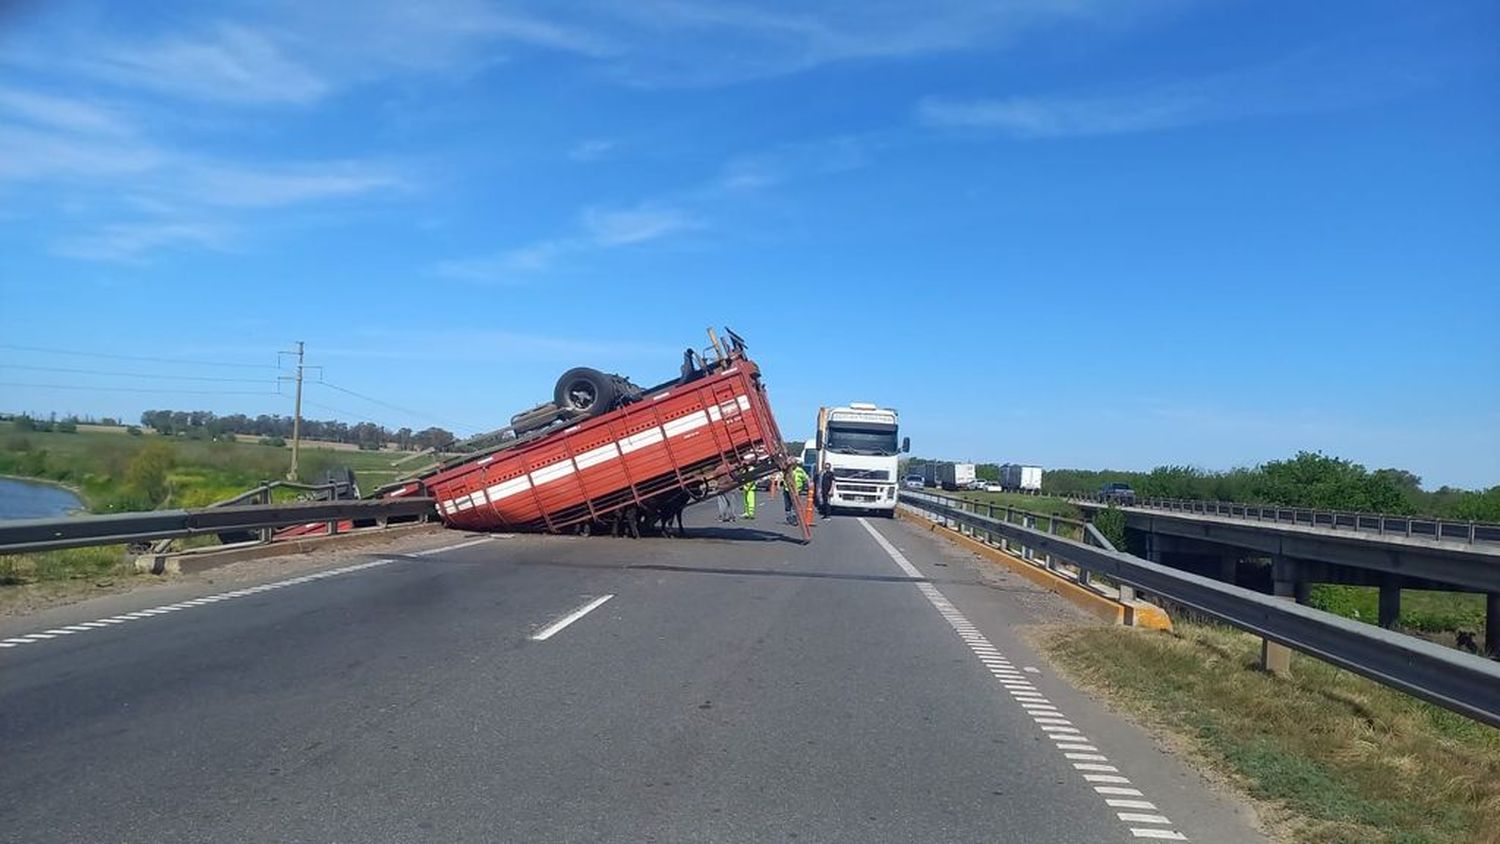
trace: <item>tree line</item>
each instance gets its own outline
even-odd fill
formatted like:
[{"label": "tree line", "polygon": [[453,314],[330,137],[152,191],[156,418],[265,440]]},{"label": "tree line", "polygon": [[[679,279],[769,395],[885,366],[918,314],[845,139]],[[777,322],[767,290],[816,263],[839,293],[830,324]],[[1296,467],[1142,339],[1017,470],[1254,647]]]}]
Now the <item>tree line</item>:
[{"label": "tree line", "polygon": [[[1253,467],[1216,471],[1181,465],[1163,465],[1148,471],[1050,469],[1043,471],[1042,492],[1059,495],[1097,492],[1105,483],[1128,483],[1140,497],[1274,504],[1289,506],[1423,516],[1500,523],[1500,484],[1483,490],[1467,490],[1446,486],[1431,491],[1422,489],[1419,475],[1397,468],[1370,469],[1353,461],[1303,450],[1290,459],[1269,461]],[[983,479],[999,478],[997,464],[976,464],[976,475]],[[934,461],[915,457],[908,464],[915,467]]]},{"label": "tree line", "polygon": [[[245,414],[232,414],[220,416],[208,411],[150,410],[141,413],[140,424],[168,436],[199,434],[214,438],[227,434],[239,434],[271,438],[290,439],[293,435],[294,419],[290,416],[263,414],[252,417]],[[399,449],[441,448],[454,441],[456,435],[440,427],[431,427],[418,431],[405,427],[393,430],[369,421],[352,424],[340,421],[302,418],[300,433],[305,439],[355,444],[366,449],[381,449],[392,443]]]}]

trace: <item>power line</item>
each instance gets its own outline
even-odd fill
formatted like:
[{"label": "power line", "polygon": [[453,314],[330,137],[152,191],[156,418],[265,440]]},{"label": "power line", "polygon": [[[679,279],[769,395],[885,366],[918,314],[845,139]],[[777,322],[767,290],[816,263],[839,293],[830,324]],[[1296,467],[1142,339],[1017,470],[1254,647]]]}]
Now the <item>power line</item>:
[{"label": "power line", "polygon": [[235,395],[280,396],[281,393],[254,391],[214,390],[181,390],[169,388],[132,388],[40,383],[0,382],[0,386],[13,387],[92,391],[101,391],[158,394],[191,395]]},{"label": "power line", "polygon": [[194,376],[95,370],[61,367],[53,367],[0,363],[0,369],[17,369],[46,372],[124,377],[234,383],[254,383],[265,384],[269,382],[270,378],[234,378],[203,376]]},{"label": "power line", "polygon": [[441,422],[459,428],[469,430],[482,430],[477,426],[473,426],[434,416],[427,412],[415,410],[386,402],[331,383],[326,381],[309,382],[317,384],[384,407],[421,419]]},{"label": "power line", "polygon": [[238,362],[225,362],[205,361],[176,358],[127,355],[117,354],[9,344],[0,344],[0,349],[109,359],[213,367],[275,369],[280,368],[273,364],[257,364]]}]

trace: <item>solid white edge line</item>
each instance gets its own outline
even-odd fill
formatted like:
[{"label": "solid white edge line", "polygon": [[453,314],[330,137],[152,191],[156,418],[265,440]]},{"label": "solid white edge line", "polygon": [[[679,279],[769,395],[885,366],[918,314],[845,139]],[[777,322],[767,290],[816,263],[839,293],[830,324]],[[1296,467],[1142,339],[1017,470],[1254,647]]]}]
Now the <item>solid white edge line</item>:
[{"label": "solid white edge line", "polygon": [[613,593],[593,599],[577,609],[558,619],[541,630],[529,637],[533,641],[545,641],[551,637],[613,598]]},{"label": "solid white edge line", "polygon": [[[1034,687],[1015,676],[1011,666],[1005,665],[997,671],[994,663],[1003,663],[1004,658],[977,630],[903,554],[862,516],[858,521],[905,574],[922,581],[916,585],[965,642],[1015,700],[1023,706],[1040,729],[1057,743],[1055,747],[1093,751],[1092,753],[1066,753],[1066,757],[1098,793],[1137,797],[1143,796],[1139,789],[1129,788],[1130,780],[1118,774],[1118,767],[1102,763],[1108,760],[1073,726]],[[1187,836],[1173,830],[1154,828],[1128,827],[1133,837],[1187,841]],[[1122,822],[1171,824],[1163,815],[1116,812]],[[1119,808],[1157,808],[1146,800],[1117,802],[1125,803],[1138,802],[1145,806],[1123,806]],[[1031,673],[1041,673],[1029,665],[1025,670]],[[1046,707],[1052,711],[1027,711]],[[1087,773],[1090,771],[1108,771],[1114,773]],[[1106,800],[1111,807],[1118,801]],[[1097,783],[1116,783],[1120,785],[1101,785]]]},{"label": "solid white edge line", "polygon": [[[395,562],[394,558],[385,558],[245,588],[229,592],[215,594],[80,623],[46,630],[0,641],[0,647],[8,648],[107,627],[114,625],[198,607],[208,604],[309,582],[314,579],[366,569]],[[488,537],[473,542],[436,550],[447,550],[488,541]]]}]

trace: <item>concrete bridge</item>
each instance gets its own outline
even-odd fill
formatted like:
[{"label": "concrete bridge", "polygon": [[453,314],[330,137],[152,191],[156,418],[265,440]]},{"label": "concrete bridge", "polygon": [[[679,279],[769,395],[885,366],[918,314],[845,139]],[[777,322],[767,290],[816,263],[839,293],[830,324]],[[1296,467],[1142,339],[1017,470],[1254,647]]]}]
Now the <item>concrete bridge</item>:
[{"label": "concrete bridge", "polygon": [[[1309,587],[1316,582],[1379,587],[1379,623],[1388,628],[1398,621],[1401,589],[1432,589],[1486,594],[1487,618],[1485,648],[1500,654],[1500,541],[1491,541],[1491,525],[1467,525],[1457,531],[1455,523],[1421,522],[1400,517],[1357,516],[1341,519],[1336,514],[1302,510],[1309,517],[1287,521],[1253,517],[1257,508],[1238,505],[1236,511],[1182,510],[1148,506],[1121,507],[1131,547],[1150,560],[1229,582],[1241,579],[1240,562],[1250,557],[1271,561],[1271,592],[1306,603]],[[1389,532],[1363,527],[1378,518],[1389,518],[1404,529]],[[1076,504],[1090,515],[1110,506],[1099,502],[1080,501]],[[1432,525],[1425,530],[1412,531],[1413,525]]]}]

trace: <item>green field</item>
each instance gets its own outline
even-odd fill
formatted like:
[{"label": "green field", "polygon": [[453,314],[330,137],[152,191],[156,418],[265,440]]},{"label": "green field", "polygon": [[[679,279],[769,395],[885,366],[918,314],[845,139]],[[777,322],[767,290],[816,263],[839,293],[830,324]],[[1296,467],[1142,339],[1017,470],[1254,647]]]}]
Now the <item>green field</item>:
[{"label": "green field", "polygon": [[952,497],[957,497],[986,504],[993,504],[998,508],[1007,506],[1020,510],[1082,521],[1083,517],[1082,511],[1072,503],[1064,499],[1044,496],[1002,492],[998,493],[971,491],[955,491],[931,490],[936,494]]},{"label": "green field", "polygon": [[[175,507],[202,507],[233,497],[267,480],[283,479],[290,465],[290,448],[240,442],[224,442],[149,434],[129,435],[122,429],[84,429],[75,433],[19,431],[10,423],[0,423],[0,474],[48,480],[66,485],[81,494],[90,512],[103,513]],[[80,548],[36,554],[0,556],[0,586],[50,581],[81,580],[133,573],[121,546],[105,548]],[[401,452],[338,450],[305,443],[299,458],[299,480],[315,483],[330,467],[345,466],[352,468],[362,489],[369,490],[421,465],[421,458],[394,468],[391,463],[405,455]]]},{"label": "green field", "polygon": [[[0,474],[58,481],[80,492],[91,512],[106,512],[157,508],[206,506],[252,488],[263,481],[284,478],[290,463],[290,448],[239,442],[224,442],[107,431],[85,430],[74,433],[17,431],[11,423],[0,424]],[[299,481],[314,482],[330,467],[347,466],[354,470],[361,487],[368,489],[396,478],[401,470],[417,466],[417,461],[394,468],[390,464],[404,454],[384,451],[333,450],[304,442],[299,461]]]}]

